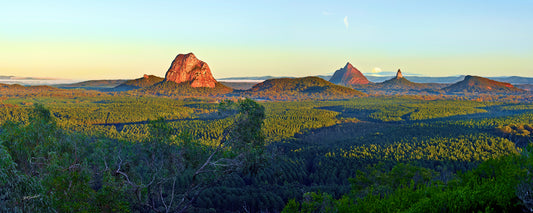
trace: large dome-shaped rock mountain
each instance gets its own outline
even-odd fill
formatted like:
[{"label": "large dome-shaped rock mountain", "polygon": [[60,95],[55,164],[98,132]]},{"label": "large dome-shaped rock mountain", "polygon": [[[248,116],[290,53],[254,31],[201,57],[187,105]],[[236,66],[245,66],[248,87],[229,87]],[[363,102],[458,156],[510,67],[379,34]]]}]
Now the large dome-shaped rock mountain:
[{"label": "large dome-shaped rock mountain", "polygon": [[187,54],[179,54],[173,61],[170,67],[165,75],[165,81],[171,81],[177,83],[181,83],[185,82],[189,83],[191,87],[205,87],[214,88],[217,82],[212,75],[211,71],[208,64],[196,58],[192,52]]},{"label": "large dome-shaped rock mountain", "polygon": [[335,84],[339,84],[341,85],[348,86],[362,84],[368,84],[369,82],[367,78],[356,68],[354,67],[348,62],[344,67],[336,71],[329,81]]}]

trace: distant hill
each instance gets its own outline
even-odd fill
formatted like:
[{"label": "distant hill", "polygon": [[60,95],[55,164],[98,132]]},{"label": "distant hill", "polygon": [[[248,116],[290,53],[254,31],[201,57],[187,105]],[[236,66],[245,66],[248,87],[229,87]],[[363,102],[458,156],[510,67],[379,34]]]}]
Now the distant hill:
[{"label": "distant hill", "polygon": [[227,94],[232,92],[233,89],[222,84],[216,81],[214,88],[206,87],[192,87],[189,82],[176,83],[172,81],[164,81],[145,87],[130,91],[133,93],[141,93],[161,96],[180,97],[197,97],[214,96]]},{"label": "distant hill", "polygon": [[455,83],[464,79],[464,76],[459,76],[439,77],[434,77],[416,76],[405,76],[403,77],[410,81],[416,83]]},{"label": "distant hill", "polygon": [[[417,83],[442,83],[446,84],[451,83],[456,83],[463,80],[465,76],[464,75],[456,76],[436,77],[424,76],[420,76],[404,75],[403,77],[412,82]],[[527,77],[512,76],[510,77],[486,77],[493,80],[507,82],[513,84],[533,84],[533,78]],[[262,76],[256,77],[240,77],[222,78],[218,80],[265,80],[275,78],[294,78],[292,77],[284,77]],[[383,82],[390,79],[394,77],[394,75],[380,76],[368,73],[364,75],[369,81],[374,82]],[[331,79],[332,75],[320,75],[316,76],[327,80]]]},{"label": "distant hill", "polygon": [[335,84],[343,85],[344,86],[348,86],[360,84],[368,84],[369,82],[367,78],[356,68],[354,67],[348,62],[344,67],[336,71],[329,81]]},{"label": "distant hill", "polygon": [[154,75],[146,75],[146,74],[141,78],[130,80],[128,80],[122,83],[114,88],[115,91],[123,91],[136,89],[143,88],[154,85],[155,84],[163,81],[165,79]]},{"label": "distant hill", "polygon": [[[255,76],[251,77],[229,77],[217,79],[217,80],[224,81],[234,81],[232,80],[244,81],[248,80],[253,81],[263,81],[271,79],[282,78],[298,78],[300,77],[282,76]],[[333,76],[331,75],[317,75],[312,77],[319,77],[323,79],[328,80]]]},{"label": "distant hill", "polygon": [[524,90],[516,88],[511,83],[501,82],[477,76],[473,76],[467,75],[469,76],[465,76],[464,80],[451,85],[443,89],[444,91],[449,92],[459,92],[480,93],[509,93],[524,92]]},{"label": "distant hill", "polygon": [[255,80],[253,81],[260,80],[265,80],[277,78],[290,78],[292,77],[284,76],[280,77],[272,76],[256,76],[252,77],[229,77],[217,79],[217,80],[221,81],[236,80]]},{"label": "distant hill", "polygon": [[356,90],[346,87],[337,85],[318,77],[305,77],[303,78],[284,78],[270,79],[256,85],[249,90],[247,90],[244,94],[255,98],[273,100],[291,100],[314,99],[345,99],[360,96],[365,96],[366,94]]},{"label": "distant hill", "polygon": [[63,91],[65,90],[49,86],[24,86],[17,84],[0,84],[0,91],[4,92],[0,94],[7,94],[11,92],[18,92],[16,91],[23,92],[36,92],[34,91],[43,92]]},{"label": "distant hill", "polygon": [[437,83],[416,83],[409,80],[401,74],[401,70],[398,70],[396,77],[389,79],[379,83],[372,83],[365,85],[352,85],[351,87],[355,89],[359,90],[368,94],[393,95],[423,95],[440,94],[439,90],[448,85]]},{"label": "distant hill", "polygon": [[246,90],[250,89],[255,85],[261,82],[247,81],[249,82],[243,81],[245,82],[226,81],[217,81],[220,83],[224,85],[233,88],[231,89],[240,90]]},{"label": "distant hill", "polygon": [[489,79],[497,81],[506,82],[513,84],[533,84],[533,78],[525,77],[513,76],[509,76],[511,77],[488,77]]},{"label": "distant hill", "polygon": [[53,85],[51,86],[62,88],[70,88],[68,89],[74,88],[95,89],[104,89],[113,88],[127,81],[128,80],[119,79],[121,80],[92,80],[75,83],[69,84],[61,84]]},{"label": "distant hill", "polygon": [[86,96],[98,96],[103,94],[95,91],[89,91],[77,89],[63,89],[50,86],[24,86],[16,84],[0,84],[0,97],[17,97],[21,98],[34,97],[63,97]]},{"label": "distant hill", "polygon": [[522,89],[528,91],[533,91],[533,84],[522,84],[520,85],[516,85],[517,88]]},{"label": "distant hill", "polygon": [[380,89],[387,89],[406,90],[420,90],[429,88],[429,86],[425,84],[417,83],[412,82],[408,80],[402,75],[401,70],[398,70],[396,77],[393,78],[385,81],[381,83],[378,83],[374,86]]}]

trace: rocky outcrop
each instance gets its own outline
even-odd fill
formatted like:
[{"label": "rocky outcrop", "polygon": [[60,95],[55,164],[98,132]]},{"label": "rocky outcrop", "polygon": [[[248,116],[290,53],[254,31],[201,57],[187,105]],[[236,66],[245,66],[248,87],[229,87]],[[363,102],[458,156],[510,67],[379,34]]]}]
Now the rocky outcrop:
[{"label": "rocky outcrop", "polygon": [[412,91],[428,89],[429,85],[427,84],[415,83],[408,80],[404,77],[400,69],[399,68],[395,77],[380,83],[376,84],[376,87],[382,90],[404,90],[402,91],[412,90]]},{"label": "rocky outcrop", "polygon": [[396,79],[404,78],[403,77],[403,76],[400,69],[399,68],[396,75]]},{"label": "rocky outcrop", "polygon": [[179,54],[174,60],[165,75],[165,81],[172,81],[177,83],[181,83],[185,82],[189,83],[191,87],[205,87],[214,88],[217,82],[212,75],[208,64],[196,58],[192,52],[187,54]]},{"label": "rocky outcrop", "polygon": [[348,62],[344,67],[336,71],[329,81],[335,84],[338,84],[347,86],[361,84],[368,84],[369,82],[367,78],[357,69],[354,67]]}]

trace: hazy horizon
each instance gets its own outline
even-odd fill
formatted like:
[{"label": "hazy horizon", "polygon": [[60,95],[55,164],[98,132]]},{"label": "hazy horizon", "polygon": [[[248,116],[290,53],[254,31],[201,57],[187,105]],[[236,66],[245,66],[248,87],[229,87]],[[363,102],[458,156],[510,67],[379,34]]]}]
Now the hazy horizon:
[{"label": "hazy horizon", "polygon": [[436,77],[466,75],[475,75],[487,77],[502,76],[514,76],[533,77],[533,13],[533,1],[501,1],[434,1],[428,2],[406,1],[335,1],[331,2],[305,1],[273,1],[263,2],[231,1],[225,2],[209,1],[199,2],[159,1],[114,2],[104,1],[76,2],[66,1],[24,1],[4,2],[0,8],[0,75],[8,76],[62,78],[67,79],[127,79],[140,78],[144,73],[163,77],[176,54],[193,52],[199,59],[208,63],[215,78],[266,76],[292,76],[297,77],[321,75],[329,75],[349,62],[365,74],[376,70],[393,71],[401,68],[403,72]]}]

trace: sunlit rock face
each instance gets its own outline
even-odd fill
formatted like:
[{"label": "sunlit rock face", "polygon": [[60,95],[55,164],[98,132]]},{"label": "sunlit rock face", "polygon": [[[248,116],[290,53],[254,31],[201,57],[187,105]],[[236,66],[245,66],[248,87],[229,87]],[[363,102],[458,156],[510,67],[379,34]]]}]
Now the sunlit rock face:
[{"label": "sunlit rock face", "polygon": [[399,68],[396,75],[396,79],[404,78],[403,77],[403,76],[400,69]]},{"label": "sunlit rock face", "polygon": [[336,71],[332,77],[331,76],[330,82],[337,84],[348,86],[350,85],[363,84],[368,84],[369,82],[365,76],[357,69],[354,67],[349,63],[347,63],[344,68],[342,68]]},{"label": "sunlit rock face", "polygon": [[192,52],[187,54],[179,54],[174,60],[165,75],[165,81],[172,81],[178,83],[188,82],[193,87],[205,87],[214,88],[217,81],[213,77],[208,64],[196,58]]}]

